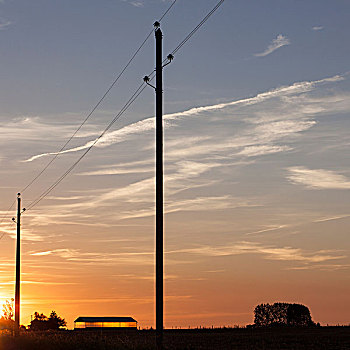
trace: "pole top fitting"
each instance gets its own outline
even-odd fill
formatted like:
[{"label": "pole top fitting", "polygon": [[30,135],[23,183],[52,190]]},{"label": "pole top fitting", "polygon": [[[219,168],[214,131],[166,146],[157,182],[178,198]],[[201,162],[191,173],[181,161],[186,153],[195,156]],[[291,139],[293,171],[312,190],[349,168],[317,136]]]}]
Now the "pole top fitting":
[{"label": "pole top fitting", "polygon": [[175,57],[171,54],[170,53],[167,57],[167,59],[171,62],[174,58]]},{"label": "pole top fitting", "polygon": [[21,197],[21,193],[17,193],[18,198],[20,195]]},{"label": "pole top fitting", "polygon": [[155,23],[153,24],[156,30],[157,29],[160,27],[160,22],[156,21],[157,22],[153,22]]}]

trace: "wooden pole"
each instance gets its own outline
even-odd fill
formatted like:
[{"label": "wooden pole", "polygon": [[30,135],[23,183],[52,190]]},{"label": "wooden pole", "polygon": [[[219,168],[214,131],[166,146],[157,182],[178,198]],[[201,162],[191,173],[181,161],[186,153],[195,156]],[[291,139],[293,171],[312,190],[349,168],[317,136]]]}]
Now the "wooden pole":
[{"label": "wooden pole", "polygon": [[163,119],[163,103],[162,60],[162,33],[159,28],[155,30],[156,46],[156,337],[157,349],[160,350],[163,348]]},{"label": "wooden pole", "polygon": [[17,229],[16,252],[16,273],[15,296],[15,335],[17,336],[19,335],[20,323],[20,257],[21,253],[20,244],[21,214],[21,200],[20,193],[18,193],[17,198]]}]

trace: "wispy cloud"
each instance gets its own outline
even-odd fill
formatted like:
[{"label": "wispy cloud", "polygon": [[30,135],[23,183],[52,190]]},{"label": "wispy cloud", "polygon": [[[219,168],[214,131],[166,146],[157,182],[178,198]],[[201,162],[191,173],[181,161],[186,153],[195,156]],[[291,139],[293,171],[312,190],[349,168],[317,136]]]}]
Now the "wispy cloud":
[{"label": "wispy cloud", "polygon": [[289,227],[286,225],[270,225],[269,227],[265,228],[252,232],[249,232],[245,234],[247,235],[254,235],[268,232],[280,230]]},{"label": "wispy cloud", "polygon": [[350,265],[348,264],[319,264],[315,265],[310,265],[296,266],[287,268],[287,270],[313,270],[330,271],[334,271],[348,269],[350,268]]},{"label": "wispy cloud", "polygon": [[291,167],[287,169],[289,171],[289,175],[287,175],[288,180],[296,184],[302,184],[311,189],[350,189],[350,179],[344,176],[333,171],[322,169],[309,169],[305,167]]},{"label": "wispy cloud", "polygon": [[137,161],[133,162],[123,163],[113,166],[109,165],[108,167],[104,166],[99,170],[79,173],[79,175],[91,176],[94,175],[113,175],[138,174],[154,172],[154,168],[152,160],[143,160],[141,161]]},{"label": "wispy cloud", "polygon": [[263,254],[267,260],[293,261],[307,263],[317,263],[345,258],[347,256],[339,255],[339,252],[321,250],[312,252],[303,251],[302,249],[290,247],[279,247],[264,245],[257,243],[244,241],[235,244],[220,246],[202,246],[195,248],[184,249],[172,251],[168,253],[185,253],[196,254],[214,257],[247,254]]},{"label": "wispy cloud", "polygon": [[121,1],[126,2],[135,7],[144,7],[144,5],[143,1],[131,0],[123,0]]},{"label": "wispy cloud", "polygon": [[[55,304],[63,304],[63,305],[80,303],[85,304],[92,304],[96,303],[97,304],[105,303],[112,304],[110,303],[120,302],[137,304],[141,304],[148,303],[150,304],[154,302],[154,295],[145,296],[144,294],[140,297],[129,295],[131,294],[125,295],[120,295],[119,293],[117,298],[111,297],[91,298],[85,299],[79,298],[81,299],[55,299]],[[32,304],[36,305],[40,302],[40,305],[47,304],[51,306],[52,304],[52,298],[46,300],[42,298],[38,299],[32,298],[33,299],[28,299],[23,302],[28,305],[32,305]],[[164,299],[166,301],[191,299],[193,297],[190,295],[166,295]]]},{"label": "wispy cloud", "polygon": [[79,255],[79,251],[77,250],[72,249],[68,249],[64,248],[66,249],[59,249],[44,251],[38,252],[34,252],[30,253],[30,255],[35,256],[40,256],[57,255],[63,258],[71,258],[76,256]]},{"label": "wispy cloud", "polygon": [[31,252],[27,253],[32,256],[41,257],[45,257],[52,256],[61,258],[70,262],[76,262],[88,264],[114,264],[117,262],[121,263],[134,264],[144,264],[151,265],[153,261],[153,257],[154,253],[151,251],[143,251],[121,252],[116,253],[96,252],[84,252],[80,249],[64,248],[59,249],[49,250],[43,251]]},{"label": "wispy cloud", "polygon": [[[258,94],[256,96],[230,102],[200,107],[195,107],[185,111],[164,115],[165,125],[166,128],[171,128],[173,125],[169,123],[176,120],[178,123],[183,119],[211,112],[216,112],[226,108],[250,106],[262,103],[273,98],[286,97],[308,92],[323,84],[332,83],[344,80],[344,77],[340,75],[335,76],[314,81],[309,81],[297,82],[288,86],[284,86]],[[103,148],[118,143],[123,142],[136,135],[139,135],[154,130],[154,118],[147,118],[132,124],[130,124],[118,130],[106,134],[96,143],[95,147]],[[62,154],[80,151],[90,147],[94,141],[93,140],[81,145],[61,152]],[[42,157],[57,154],[54,152],[36,154],[25,161],[30,162]]]},{"label": "wispy cloud", "polygon": [[139,1],[133,1],[129,2],[135,7],[144,7],[144,6],[143,2]]},{"label": "wispy cloud", "polygon": [[345,219],[350,217],[350,214],[346,214],[344,215],[330,216],[321,218],[313,221],[316,223],[321,222],[319,223],[333,221],[338,220]]},{"label": "wispy cloud", "polygon": [[[38,242],[43,240],[44,238],[42,235],[37,233],[33,230],[30,229],[32,228],[27,228],[23,227],[21,230],[21,239],[25,241],[36,241]],[[16,236],[16,227],[12,222],[10,223],[3,222],[0,226],[0,237],[4,234],[5,238],[7,236],[13,238],[17,237]],[[45,239],[49,237],[45,235]]]},{"label": "wispy cloud", "polygon": [[324,29],[324,27],[322,26],[316,26],[312,27],[312,30],[316,31],[320,31]]},{"label": "wispy cloud", "polygon": [[[24,280],[20,282],[22,283],[20,284],[37,284],[45,286],[46,285],[74,285],[78,283],[73,282],[59,282],[41,281],[34,281]],[[15,282],[13,281],[10,281],[6,282],[1,282],[1,285],[14,285]]]},{"label": "wispy cloud", "polygon": [[[165,203],[165,214],[168,214],[176,212],[197,211],[211,211],[229,209],[248,207],[255,207],[259,204],[238,198],[235,198],[231,196],[226,195],[224,196],[206,196],[183,200],[174,200]],[[154,216],[154,207],[150,207],[146,209],[136,210],[132,210],[121,214],[121,219],[139,218],[142,217]]]},{"label": "wispy cloud", "polygon": [[[221,163],[210,162],[180,161],[173,164],[170,171],[166,177],[165,185],[168,199],[165,202],[165,213],[168,214],[181,211],[210,211],[241,207],[258,206],[257,202],[252,200],[236,198],[229,195],[213,196],[196,196],[189,198],[177,199],[175,195],[188,189],[192,189],[212,184],[213,180],[199,180],[199,178],[209,171],[221,166]],[[73,203],[60,205],[56,205],[53,214],[47,213],[40,220],[41,224],[45,223],[48,224],[59,217],[61,220],[72,215],[72,211],[78,210],[84,206],[84,212],[88,208],[106,207],[113,204],[116,200],[131,204],[131,209],[127,209],[124,204],[124,209],[120,210],[114,217],[119,219],[125,219],[146,217],[154,215],[154,176],[142,180],[128,184],[123,187],[116,189],[109,189],[98,194],[96,194],[92,199],[89,195],[85,202],[82,198],[79,203]],[[133,163],[127,163],[129,167]]]},{"label": "wispy cloud", "polygon": [[[48,122],[49,118],[47,119],[35,116],[27,116],[25,117],[18,117],[12,118],[8,121],[2,123],[0,130],[0,135],[2,140],[6,140],[6,142],[17,140],[20,138],[31,141],[44,140],[51,140],[53,136],[58,139],[70,137],[73,132],[76,128],[76,125],[66,123],[62,125],[55,122],[51,123]],[[90,125],[86,125],[87,129],[84,133],[77,135],[78,138],[83,137],[93,137],[97,135],[95,130],[96,126]]]},{"label": "wispy cloud", "polygon": [[[270,260],[288,261],[297,262],[308,264],[314,264],[342,259],[346,257],[339,251],[320,250],[314,251],[306,251],[299,248],[295,248],[287,246],[279,247],[253,242],[244,241],[232,244],[226,244],[225,246],[217,245],[214,246],[204,245],[192,248],[169,250],[165,252],[167,255],[180,254],[192,254],[213,257],[218,257],[248,254],[258,254],[263,255],[265,259]],[[33,256],[39,256],[56,255],[71,262],[92,263],[94,262],[99,263],[123,262],[152,264],[154,255],[153,251],[138,251],[111,253],[83,252],[77,249],[55,249],[57,250],[34,252],[29,254]]]},{"label": "wispy cloud", "polygon": [[283,46],[290,45],[290,41],[288,38],[281,34],[279,34],[276,38],[272,40],[272,42],[263,52],[255,54],[255,56],[259,57],[263,57],[268,55],[272,53]]},{"label": "wispy cloud", "polygon": [[[252,97],[219,104],[192,108],[185,111],[164,115],[167,129],[165,147],[165,187],[167,195],[165,203],[165,214],[194,211],[201,212],[258,206],[262,205],[261,199],[214,192],[210,190],[228,180],[227,174],[239,171],[253,163],[257,163],[261,157],[276,155],[288,151],[293,158],[294,150],[302,144],[301,136],[317,125],[317,117],[350,110],[349,96],[345,93],[337,94],[327,88],[327,84],[332,86],[346,78],[341,75],[313,81],[299,82],[264,92]],[[119,175],[120,179],[112,189],[101,186],[93,192],[83,193],[79,191],[79,202],[74,200],[75,194],[60,195],[58,203],[52,202],[40,219],[34,216],[30,217],[33,225],[48,225],[58,221],[63,224],[107,227],[110,222],[117,223],[121,219],[144,218],[154,216],[154,161],[153,118],[147,118],[105,135],[102,143],[97,145],[102,148],[125,141],[125,148],[131,143],[138,150],[135,154],[131,153],[128,162],[123,156],[120,163],[110,164],[90,162],[90,166],[78,175],[93,176]],[[105,216],[98,222],[90,222],[96,208],[103,208],[103,212],[109,212],[111,206],[115,207],[119,202],[124,204],[111,216]],[[193,127],[194,122],[196,126],[196,136],[187,131]],[[97,181],[93,177],[83,181]]]},{"label": "wispy cloud", "polygon": [[250,157],[254,157],[264,155],[277,153],[286,151],[291,150],[291,148],[287,146],[283,146],[265,145],[260,145],[256,146],[250,146],[246,147],[236,155],[240,155]]},{"label": "wispy cloud", "polygon": [[8,27],[12,24],[12,22],[4,19],[0,18],[0,30],[6,29]]}]

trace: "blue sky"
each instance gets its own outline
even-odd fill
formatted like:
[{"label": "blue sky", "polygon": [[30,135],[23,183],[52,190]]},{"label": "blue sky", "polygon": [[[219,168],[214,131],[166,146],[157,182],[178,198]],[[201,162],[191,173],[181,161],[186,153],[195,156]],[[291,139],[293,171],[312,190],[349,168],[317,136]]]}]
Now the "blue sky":
[{"label": "blue sky", "polygon": [[[64,112],[89,108],[89,102],[96,99],[143,38],[146,31],[167,7],[170,2],[156,1],[139,2],[144,6],[136,7],[127,2],[115,1],[77,1],[73,4],[69,1],[7,1],[2,4],[0,15],[4,24],[1,33],[2,80],[7,84],[2,89],[1,105],[10,112],[29,113],[50,113],[53,109]],[[345,1],[263,1],[226,1],[224,7],[210,21],[176,59],[176,66],[168,70],[166,81],[171,87],[190,89],[166,98],[182,100],[190,94],[191,100],[201,102],[205,95],[220,91],[220,98],[243,97],[280,84],[286,84],[301,80],[318,79],[321,71],[325,77],[346,71],[349,48],[346,42],[349,26],[347,19],[350,5]],[[165,37],[165,52],[170,51],[192,29],[194,25],[216,2],[210,1],[180,1],[165,20],[163,26]],[[129,86],[153,66],[152,45],[150,44],[138,59],[123,84]],[[266,57],[254,57],[255,53],[263,52],[277,35],[284,35],[291,44]],[[117,99],[121,91],[116,91],[113,97]],[[311,29],[318,26],[324,29],[316,31]]]},{"label": "blue sky", "polygon": [[[349,140],[350,85],[349,64],[349,1],[231,1],[227,0],[205,25],[176,55],[174,61],[165,70],[165,139],[166,325],[210,325],[245,324],[252,322],[252,310],[257,303],[278,301],[301,302],[309,305],[316,321],[329,324],[348,323],[349,305],[349,191],[350,187]],[[150,87],[143,94],[70,175],[48,197],[25,215],[23,224],[24,324],[34,311],[50,312],[51,305],[70,322],[81,313],[93,316],[131,314],[144,326],[153,325],[154,141],[153,121],[154,93]],[[27,1],[5,0],[0,3],[0,139],[1,212],[2,216],[15,196],[42,168],[75,130],[120,71],[171,2],[158,0],[130,1]],[[154,66],[154,41],[153,36],[101,106],[44,175],[22,195],[27,206],[77,159],[83,150],[96,138]],[[217,2],[213,1],[179,0],[162,23],[165,55],[172,51]],[[14,226],[6,220],[1,227],[6,234],[2,240],[2,300],[12,296],[14,238]]]}]

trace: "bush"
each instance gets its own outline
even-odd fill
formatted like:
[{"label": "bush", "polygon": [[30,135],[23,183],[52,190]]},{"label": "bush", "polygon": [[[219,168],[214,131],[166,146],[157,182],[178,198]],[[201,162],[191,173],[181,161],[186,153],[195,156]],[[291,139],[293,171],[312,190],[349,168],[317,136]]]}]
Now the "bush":
[{"label": "bush", "polygon": [[312,321],[309,309],[305,306],[301,304],[279,303],[270,304],[261,304],[255,307],[254,314],[254,325],[257,327],[289,326],[294,327],[308,327],[313,326],[316,324]]}]

